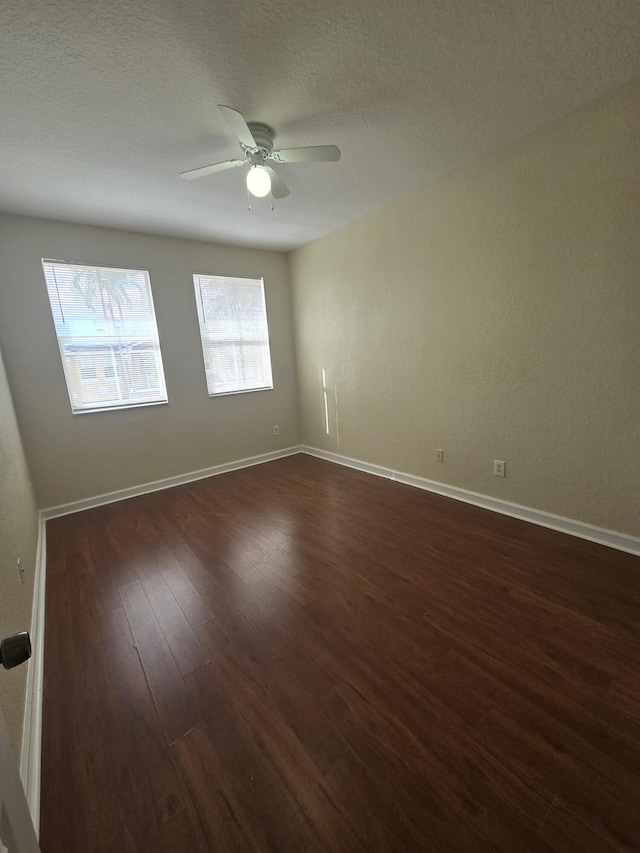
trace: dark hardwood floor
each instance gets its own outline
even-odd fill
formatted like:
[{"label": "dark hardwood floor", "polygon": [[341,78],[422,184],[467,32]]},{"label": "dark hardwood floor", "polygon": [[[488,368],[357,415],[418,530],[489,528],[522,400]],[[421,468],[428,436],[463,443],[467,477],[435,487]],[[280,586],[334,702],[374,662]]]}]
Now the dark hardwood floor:
[{"label": "dark hardwood floor", "polygon": [[509,851],[628,851],[640,849],[640,558],[301,455],[50,521],[47,525],[47,591],[41,834],[42,853],[225,851],[402,851]]}]

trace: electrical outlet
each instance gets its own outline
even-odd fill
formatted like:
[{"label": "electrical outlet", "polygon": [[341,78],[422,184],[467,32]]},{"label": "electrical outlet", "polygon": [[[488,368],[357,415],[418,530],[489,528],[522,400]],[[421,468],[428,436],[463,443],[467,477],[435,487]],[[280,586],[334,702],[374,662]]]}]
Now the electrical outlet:
[{"label": "electrical outlet", "polygon": [[273,430],[274,437],[275,436],[279,436],[280,432],[279,427],[279,425],[274,425]]},{"label": "electrical outlet", "polygon": [[506,465],[505,461],[499,460],[494,460],[494,476],[505,477],[506,475]]},{"label": "electrical outlet", "polygon": [[444,451],[441,449],[436,449],[436,462],[441,463],[443,463],[444,459],[443,460]]}]

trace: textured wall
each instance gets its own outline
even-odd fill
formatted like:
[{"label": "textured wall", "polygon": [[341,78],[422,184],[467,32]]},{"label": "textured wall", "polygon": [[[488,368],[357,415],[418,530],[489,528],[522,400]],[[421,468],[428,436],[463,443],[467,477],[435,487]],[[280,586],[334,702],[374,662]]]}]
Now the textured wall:
[{"label": "textured wall", "polygon": [[[19,217],[0,216],[0,334],[20,428],[40,507],[48,507],[294,445],[299,441],[287,263],[286,255],[271,252],[223,247],[186,240],[163,238]],[[73,415],[71,411],[41,266],[41,257],[147,268],[150,274],[168,392],[169,405]],[[264,277],[275,390],[211,398],[207,394],[192,279],[194,272]],[[280,425],[280,436],[273,437],[274,424]]]},{"label": "textured wall", "polygon": [[[12,633],[30,628],[37,539],[37,509],[29,478],[29,474],[19,434],[1,352],[0,354],[0,638]],[[21,744],[27,665],[7,671],[0,668],[0,707],[5,718],[13,751],[18,760]],[[24,583],[20,582],[17,567],[17,557],[21,557],[24,573]]]},{"label": "textured wall", "polygon": [[[307,444],[634,535],[640,532],[640,85],[632,84],[551,126],[455,172],[411,196],[383,208],[291,254],[291,268],[298,361],[302,441]],[[492,474],[493,458],[507,460],[507,478],[499,479]],[[326,431],[321,370],[325,370],[329,415],[329,435]],[[435,448],[445,449],[445,464],[435,463]]]}]

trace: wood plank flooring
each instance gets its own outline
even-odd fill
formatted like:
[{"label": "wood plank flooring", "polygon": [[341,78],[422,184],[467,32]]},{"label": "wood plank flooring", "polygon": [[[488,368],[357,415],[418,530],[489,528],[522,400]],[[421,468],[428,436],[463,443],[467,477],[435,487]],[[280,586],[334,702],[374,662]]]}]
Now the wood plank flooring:
[{"label": "wood plank flooring", "polygon": [[640,851],[640,559],[376,477],[300,455],[50,521],[47,525],[47,590],[41,833],[42,853],[131,853],[261,851],[396,852]]}]

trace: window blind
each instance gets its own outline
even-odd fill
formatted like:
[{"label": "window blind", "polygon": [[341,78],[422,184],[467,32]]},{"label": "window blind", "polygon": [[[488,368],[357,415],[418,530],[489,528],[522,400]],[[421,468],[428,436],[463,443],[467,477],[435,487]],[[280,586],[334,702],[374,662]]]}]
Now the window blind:
[{"label": "window blind", "polygon": [[168,402],[148,271],[70,263],[43,259],[42,264],[72,410],[75,413]]},{"label": "window blind", "polygon": [[196,274],[193,276],[208,392],[211,396],[273,388],[268,328],[263,280],[259,279]]}]

